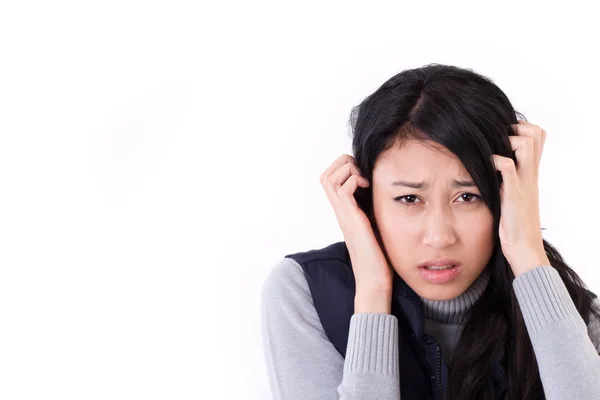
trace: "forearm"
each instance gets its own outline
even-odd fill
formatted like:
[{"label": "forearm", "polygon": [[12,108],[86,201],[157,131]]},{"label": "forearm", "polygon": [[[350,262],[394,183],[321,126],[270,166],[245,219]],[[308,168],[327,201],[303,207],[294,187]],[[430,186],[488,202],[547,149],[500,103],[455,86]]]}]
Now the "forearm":
[{"label": "forearm", "polygon": [[[394,315],[376,312],[357,312],[351,317],[348,335],[347,351],[344,358],[328,339],[317,312],[301,266],[291,259],[283,259],[265,282],[261,297],[261,323],[267,371],[274,400],[364,400],[368,399],[395,400],[400,399],[398,355],[398,320]],[[361,311],[386,311],[385,306],[381,307],[380,297],[359,295],[357,305]]]},{"label": "forearm", "polygon": [[361,313],[352,315],[350,323],[348,342],[343,371],[343,378],[337,390],[341,400],[360,400],[367,399],[400,400],[398,338],[398,319],[393,315],[381,313]]},{"label": "forearm", "polygon": [[579,314],[558,272],[552,266],[541,266],[525,272],[513,281],[513,285],[535,353],[545,394],[547,399],[600,399],[600,358],[588,334],[585,323]]},{"label": "forearm", "polygon": [[395,400],[400,400],[398,339],[398,319],[391,314],[391,294],[386,290],[367,288],[357,285],[354,314],[350,322],[348,341],[344,363],[344,370],[342,382],[338,387],[338,393],[341,399],[362,399],[373,398]]},{"label": "forearm", "polygon": [[391,292],[387,290],[369,289],[365,289],[357,288],[357,291],[355,295],[354,308],[354,313],[372,313],[391,314]]}]

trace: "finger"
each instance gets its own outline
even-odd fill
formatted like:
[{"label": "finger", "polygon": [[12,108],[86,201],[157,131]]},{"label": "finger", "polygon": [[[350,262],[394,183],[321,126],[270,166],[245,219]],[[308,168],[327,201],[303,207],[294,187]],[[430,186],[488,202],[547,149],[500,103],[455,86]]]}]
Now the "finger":
[{"label": "finger", "polygon": [[[361,176],[358,169],[354,163],[346,163],[340,167],[340,168],[327,178],[325,184],[331,187],[335,190],[342,186],[347,179],[352,175],[356,175]],[[367,180],[363,178],[365,181]]]},{"label": "finger", "polygon": [[362,181],[360,176],[356,175],[351,175],[344,183],[341,187],[334,191],[329,191],[332,193],[330,200],[339,223],[344,232],[345,227],[350,227],[354,225],[355,221],[349,220],[356,216],[356,209],[359,207],[355,198],[353,195],[356,190],[359,186],[365,187],[365,182]]},{"label": "finger", "polygon": [[337,189],[337,196],[340,203],[345,207],[358,207],[354,194],[358,187],[364,187],[368,186],[368,181],[365,179],[357,175],[353,175],[349,177],[339,189]]},{"label": "finger", "polygon": [[517,173],[520,179],[532,179],[537,177],[538,171],[538,166],[535,151],[535,143],[533,138],[526,136],[509,136],[509,139],[512,149],[515,153],[517,160]]},{"label": "finger", "polygon": [[521,120],[516,124],[511,125],[516,135],[521,136],[528,136],[533,138],[535,142],[536,161],[539,166],[544,147],[546,136],[546,131],[539,126]]},{"label": "finger", "polygon": [[501,172],[502,176],[504,197],[512,197],[515,190],[519,184],[519,177],[518,177],[515,164],[511,158],[505,157],[495,154],[491,156],[493,162],[496,169]]},{"label": "finger", "polygon": [[354,163],[354,158],[348,154],[344,154],[339,157],[321,174],[320,179],[322,185],[326,179],[330,176],[342,166],[347,163]]},{"label": "finger", "polygon": [[368,180],[360,175],[357,167],[352,163],[347,163],[343,165],[323,182],[323,186],[331,204],[336,206],[338,201],[338,189],[352,176],[357,176],[361,180],[361,185],[366,186],[369,184]]},{"label": "finger", "polygon": [[356,175],[352,175],[347,179],[341,187],[337,189],[337,193],[339,198],[354,198],[354,194],[358,187],[367,187],[368,183],[365,179],[361,177]]}]

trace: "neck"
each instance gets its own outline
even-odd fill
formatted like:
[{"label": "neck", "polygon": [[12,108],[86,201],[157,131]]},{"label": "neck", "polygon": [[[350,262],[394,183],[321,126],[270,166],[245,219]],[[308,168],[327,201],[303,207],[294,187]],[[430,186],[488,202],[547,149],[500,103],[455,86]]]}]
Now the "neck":
[{"label": "neck", "polygon": [[439,322],[457,324],[461,322],[471,307],[484,291],[489,281],[490,274],[487,267],[464,293],[453,299],[447,300],[430,300],[421,297],[425,314],[425,318]]}]

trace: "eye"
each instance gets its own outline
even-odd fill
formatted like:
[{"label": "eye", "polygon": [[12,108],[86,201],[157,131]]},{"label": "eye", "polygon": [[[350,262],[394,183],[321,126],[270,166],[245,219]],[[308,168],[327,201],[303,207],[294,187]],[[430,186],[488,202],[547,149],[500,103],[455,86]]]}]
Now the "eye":
[{"label": "eye", "polygon": [[[477,201],[482,199],[482,195],[478,195],[468,192],[460,194],[459,198],[467,201],[460,201],[463,203],[473,203]],[[415,204],[415,199],[419,199],[416,195],[410,194],[409,195],[399,196],[394,198],[395,201],[405,204]]]},{"label": "eye", "polygon": [[472,203],[478,200],[482,199],[482,196],[467,192],[466,192],[462,194],[461,195],[459,198],[465,199],[465,195],[467,198],[474,199],[476,200],[474,200],[462,201],[465,203]]},{"label": "eye", "polygon": [[[411,194],[412,195],[397,196],[399,197],[394,198],[395,201],[406,204],[414,204],[413,198],[414,199],[418,198],[416,196]],[[402,199],[407,199],[407,201],[402,201]]]}]

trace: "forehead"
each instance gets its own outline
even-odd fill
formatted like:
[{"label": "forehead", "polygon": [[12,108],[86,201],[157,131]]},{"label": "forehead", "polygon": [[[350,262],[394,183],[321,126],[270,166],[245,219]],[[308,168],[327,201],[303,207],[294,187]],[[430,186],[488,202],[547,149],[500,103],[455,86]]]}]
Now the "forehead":
[{"label": "forehead", "polygon": [[413,139],[403,142],[401,146],[396,145],[382,153],[376,161],[373,173],[374,178],[378,176],[393,179],[401,177],[415,179],[429,180],[430,178],[445,177],[449,179],[459,178],[466,179],[470,176],[458,158],[444,147],[433,141],[415,140]]}]

